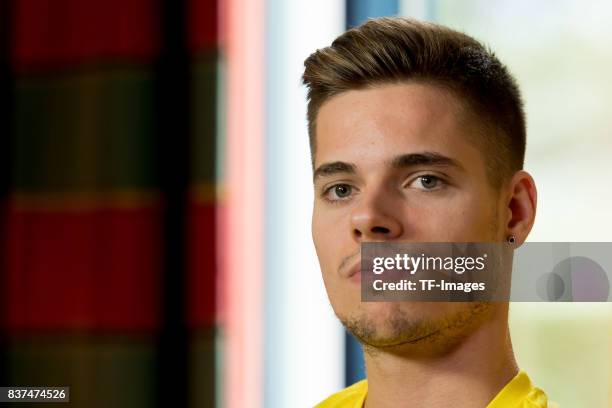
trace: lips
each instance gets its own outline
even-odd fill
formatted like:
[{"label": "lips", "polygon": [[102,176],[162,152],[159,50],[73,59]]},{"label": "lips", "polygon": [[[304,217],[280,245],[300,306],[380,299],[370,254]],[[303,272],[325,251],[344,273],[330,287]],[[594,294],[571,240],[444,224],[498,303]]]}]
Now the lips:
[{"label": "lips", "polygon": [[363,259],[359,259],[353,266],[349,268],[347,273],[346,273],[345,277],[355,282],[360,282],[361,280],[362,268],[362,262],[365,260],[367,264],[367,260],[366,259],[362,260]]},{"label": "lips", "polygon": [[[367,261],[367,259],[362,259],[359,252],[352,255],[346,259],[346,263],[353,261],[351,265],[347,267],[341,266],[339,272],[340,277],[347,279],[354,282],[360,283],[361,279],[362,265],[363,261]],[[372,262],[372,259],[369,259],[370,263]]]},{"label": "lips", "polygon": [[361,273],[361,263],[359,260],[359,262],[349,269],[349,272],[347,278],[352,278],[357,275]]}]

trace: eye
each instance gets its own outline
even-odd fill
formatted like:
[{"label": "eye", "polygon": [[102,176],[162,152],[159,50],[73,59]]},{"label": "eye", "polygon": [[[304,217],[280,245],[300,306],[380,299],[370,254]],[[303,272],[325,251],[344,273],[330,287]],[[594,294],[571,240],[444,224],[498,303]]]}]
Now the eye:
[{"label": "eye", "polygon": [[440,187],[444,182],[438,177],[431,175],[421,175],[414,180],[410,185],[410,187],[422,190],[432,190]]},{"label": "eye", "polygon": [[324,192],[324,196],[327,200],[332,201],[340,201],[345,199],[351,195],[353,191],[352,185],[344,184],[337,184],[330,187]]}]

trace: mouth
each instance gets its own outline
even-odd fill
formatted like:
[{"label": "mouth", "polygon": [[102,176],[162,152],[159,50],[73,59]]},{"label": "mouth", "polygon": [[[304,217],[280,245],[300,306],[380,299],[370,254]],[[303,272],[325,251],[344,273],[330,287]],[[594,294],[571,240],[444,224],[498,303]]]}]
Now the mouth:
[{"label": "mouth", "polygon": [[349,270],[348,279],[352,282],[360,283],[361,279],[361,262],[359,262],[355,265]]},{"label": "mouth", "polygon": [[345,267],[341,266],[339,270],[340,276],[345,279],[349,280],[349,281],[357,284],[361,284],[362,270],[362,264],[365,259],[362,259],[360,253],[356,253],[346,260],[351,259],[354,263],[349,267]]}]

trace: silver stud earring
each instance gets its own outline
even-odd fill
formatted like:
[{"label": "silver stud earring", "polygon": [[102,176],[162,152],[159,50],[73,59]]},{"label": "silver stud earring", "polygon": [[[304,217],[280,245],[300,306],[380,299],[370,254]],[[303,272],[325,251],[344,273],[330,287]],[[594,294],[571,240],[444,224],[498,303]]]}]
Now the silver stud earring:
[{"label": "silver stud earring", "polygon": [[515,242],[515,236],[513,235],[509,235],[507,238],[508,245],[509,244],[514,244]]}]

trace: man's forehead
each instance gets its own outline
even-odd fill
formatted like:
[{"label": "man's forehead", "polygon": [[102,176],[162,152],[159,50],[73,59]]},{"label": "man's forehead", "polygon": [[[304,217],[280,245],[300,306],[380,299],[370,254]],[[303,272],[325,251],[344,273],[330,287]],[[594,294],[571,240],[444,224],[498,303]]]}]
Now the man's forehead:
[{"label": "man's forehead", "polygon": [[438,87],[413,83],[399,84],[348,92],[335,96],[321,107],[317,119],[315,168],[325,162],[361,162],[374,160],[379,163],[393,161],[396,156],[424,152],[434,152],[458,161],[455,156],[459,156],[467,143],[466,133],[473,131],[463,118],[461,110],[447,92]]},{"label": "man's forehead", "polygon": [[408,120],[417,118],[421,119],[420,123],[434,123],[439,122],[441,116],[461,116],[464,109],[464,101],[460,100],[453,92],[438,85],[418,82],[404,82],[406,83],[384,84],[376,85],[366,88],[345,91],[333,96],[324,102],[319,108],[316,120],[318,126],[323,126],[357,121],[365,115],[372,120],[377,117],[387,119],[391,117],[399,119],[403,118]]}]

